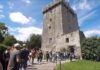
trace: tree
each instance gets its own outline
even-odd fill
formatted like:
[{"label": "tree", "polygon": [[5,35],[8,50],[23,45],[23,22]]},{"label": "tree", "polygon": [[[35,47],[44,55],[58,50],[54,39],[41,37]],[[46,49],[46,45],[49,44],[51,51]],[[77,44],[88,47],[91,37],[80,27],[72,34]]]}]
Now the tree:
[{"label": "tree", "polygon": [[100,61],[100,37],[90,37],[92,38],[88,38],[84,39],[81,43],[82,49],[82,55],[84,59],[93,60]]},{"label": "tree", "polygon": [[18,43],[21,45],[25,44],[24,43],[24,42],[17,40],[17,44]]},{"label": "tree", "polygon": [[5,25],[4,23],[0,22],[0,41],[1,43],[4,39],[4,36],[5,38],[8,34],[8,29]]},{"label": "tree", "polygon": [[5,37],[7,34],[8,36],[8,29],[5,25],[4,23],[0,22],[0,30],[1,34]]},{"label": "tree", "polygon": [[39,50],[37,49],[41,48],[41,35],[38,35],[32,34],[29,39],[26,43],[27,45],[30,49],[34,48],[35,50]]},{"label": "tree", "polygon": [[6,46],[11,46],[17,42],[17,40],[13,37],[15,36],[10,36],[10,35],[6,37],[5,38],[3,42],[3,44],[8,45]]},{"label": "tree", "polygon": [[4,38],[1,33],[0,31],[0,43],[3,42]]},{"label": "tree", "polygon": [[63,47],[61,48],[60,49],[61,52],[66,52],[68,50],[64,47]]}]

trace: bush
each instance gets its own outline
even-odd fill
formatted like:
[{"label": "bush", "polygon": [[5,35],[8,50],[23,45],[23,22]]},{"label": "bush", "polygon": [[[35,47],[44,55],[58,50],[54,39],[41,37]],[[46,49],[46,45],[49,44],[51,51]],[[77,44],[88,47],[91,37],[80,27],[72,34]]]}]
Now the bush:
[{"label": "bush", "polygon": [[59,50],[62,52],[66,52],[67,51],[65,47],[64,47]]},{"label": "bush", "polygon": [[1,55],[4,51],[4,50],[8,48],[9,47],[3,44],[0,44],[0,51]]},{"label": "bush", "polygon": [[100,37],[91,37],[93,38],[88,38],[83,40],[81,44],[82,48],[82,53],[83,59],[91,60],[100,61]]},{"label": "bush", "polygon": [[5,38],[3,42],[3,44],[8,45],[6,46],[11,46],[17,42],[15,38],[13,37],[15,36],[10,36],[10,35],[6,37]]}]

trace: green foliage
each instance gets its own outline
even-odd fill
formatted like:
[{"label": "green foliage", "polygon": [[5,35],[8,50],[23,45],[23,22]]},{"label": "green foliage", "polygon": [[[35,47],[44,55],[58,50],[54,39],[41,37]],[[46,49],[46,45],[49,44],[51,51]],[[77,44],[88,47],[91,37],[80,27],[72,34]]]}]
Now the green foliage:
[{"label": "green foliage", "polygon": [[24,42],[17,40],[17,44],[18,43],[21,45],[26,44]]},{"label": "green foliage", "polygon": [[4,23],[0,22],[0,43],[3,42],[5,36],[8,28],[6,27]]},{"label": "green foliage", "polygon": [[1,33],[0,31],[0,43],[2,43],[4,39],[4,38]]},{"label": "green foliage", "polygon": [[67,51],[65,47],[63,47],[59,50],[62,52],[66,52]]},{"label": "green foliage", "polygon": [[34,48],[35,50],[39,50],[40,47],[41,49],[41,35],[37,35],[33,34],[30,36],[30,38],[26,43],[29,48],[30,49]]},{"label": "green foliage", "polygon": [[8,45],[6,46],[11,46],[17,42],[15,38],[13,37],[15,36],[10,36],[10,35],[6,37],[5,38],[3,42],[3,44]]},{"label": "green foliage", "polygon": [[5,25],[4,23],[0,22],[0,32],[2,35],[4,37],[8,35],[8,29]]},{"label": "green foliage", "polygon": [[8,48],[9,47],[3,44],[0,44],[0,51],[1,55],[4,51],[4,50]]},{"label": "green foliage", "polygon": [[15,43],[16,43],[16,40],[13,36],[9,35],[8,34],[8,29],[5,25],[5,23],[1,22],[0,23],[0,53],[4,51],[4,50],[8,48],[8,46],[10,46]]},{"label": "green foliage", "polygon": [[[61,69],[62,70],[100,70],[100,62],[96,62],[83,60],[81,61],[79,61],[67,63],[62,64]],[[55,70],[59,70],[59,66],[58,64],[55,68]]]},{"label": "green foliage", "polygon": [[0,22],[0,30],[3,30],[5,28],[5,24],[2,22]]},{"label": "green foliage", "polygon": [[90,38],[84,39],[81,43],[82,49],[82,53],[83,59],[92,60],[100,61],[100,37],[92,37]]}]

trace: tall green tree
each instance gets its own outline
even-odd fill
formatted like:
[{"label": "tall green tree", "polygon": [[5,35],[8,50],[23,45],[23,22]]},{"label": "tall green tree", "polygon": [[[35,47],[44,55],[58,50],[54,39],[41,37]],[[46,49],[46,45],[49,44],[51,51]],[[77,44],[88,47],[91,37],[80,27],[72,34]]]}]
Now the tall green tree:
[{"label": "tall green tree", "polygon": [[25,43],[22,41],[17,40],[17,44],[18,42],[21,46],[22,45]]},{"label": "tall green tree", "polygon": [[4,39],[4,36],[5,38],[8,34],[8,29],[3,22],[0,22],[0,41],[1,43]]},{"label": "tall green tree", "polygon": [[6,37],[5,38],[3,42],[3,44],[8,45],[6,46],[10,46],[16,43],[18,41],[14,38],[15,37],[10,35]]},{"label": "tall green tree", "polygon": [[0,43],[3,42],[4,38],[1,33],[0,31]]},{"label": "tall green tree", "polygon": [[90,37],[92,38],[88,38],[84,39],[81,43],[82,49],[82,55],[84,59],[93,60],[100,61],[100,37]]},{"label": "tall green tree", "polygon": [[39,50],[37,49],[41,48],[41,35],[38,35],[32,34],[29,39],[26,43],[27,45],[30,49],[34,48],[35,50]]}]

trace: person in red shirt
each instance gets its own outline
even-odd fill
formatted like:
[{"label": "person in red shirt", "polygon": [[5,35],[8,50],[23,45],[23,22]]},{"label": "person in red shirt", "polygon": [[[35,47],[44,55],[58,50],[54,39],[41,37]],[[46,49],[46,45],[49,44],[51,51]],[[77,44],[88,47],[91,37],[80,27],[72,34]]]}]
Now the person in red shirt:
[{"label": "person in red shirt", "polygon": [[35,55],[36,53],[34,49],[33,49],[31,50],[32,56],[32,65],[34,62]]}]

